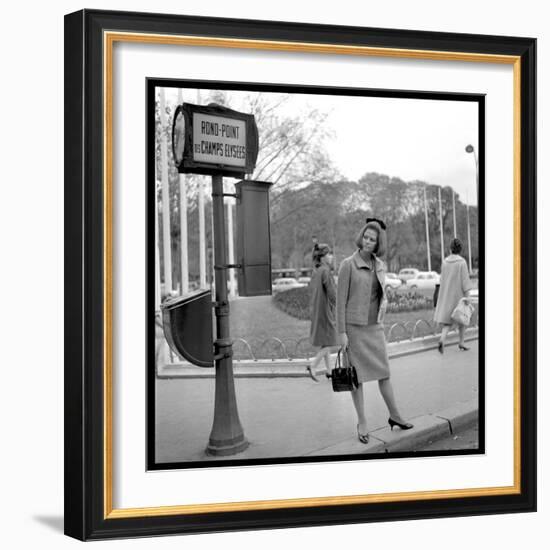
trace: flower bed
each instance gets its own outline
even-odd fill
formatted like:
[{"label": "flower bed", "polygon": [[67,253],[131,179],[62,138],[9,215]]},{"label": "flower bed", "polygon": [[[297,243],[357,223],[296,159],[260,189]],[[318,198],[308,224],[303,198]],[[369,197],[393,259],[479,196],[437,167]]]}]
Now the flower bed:
[{"label": "flower bed", "polygon": [[416,311],[434,308],[433,307],[433,302],[432,298],[427,297],[415,292],[408,292],[403,294],[397,293],[390,293],[388,296],[388,300],[387,313],[394,313]]},{"label": "flower bed", "polygon": [[[298,319],[305,320],[309,320],[310,313],[309,308],[310,296],[308,287],[303,287],[280,292],[273,297],[274,304],[282,311]],[[387,313],[395,313],[416,311],[428,309],[433,309],[433,304],[432,299],[415,292],[401,293],[390,293],[388,296],[388,302]]]}]

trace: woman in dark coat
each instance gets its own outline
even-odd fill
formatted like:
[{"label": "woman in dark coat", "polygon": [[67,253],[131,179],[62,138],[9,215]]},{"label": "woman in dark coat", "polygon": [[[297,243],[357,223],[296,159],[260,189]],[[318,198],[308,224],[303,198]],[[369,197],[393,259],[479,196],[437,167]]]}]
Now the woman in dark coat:
[{"label": "woman in dark coat", "polygon": [[342,344],[348,351],[350,362],[356,369],[359,385],[351,394],[358,419],[357,431],[359,441],[368,445],[369,439],[363,393],[363,383],[373,380],[378,380],[379,389],[389,411],[388,422],[391,428],[398,426],[404,430],[413,428],[413,425],[404,421],[397,407],[391,382],[385,335],[382,322],[387,303],[385,292],[385,282],[386,266],[380,258],[384,253],[386,244],[385,224],[379,220],[367,217],[367,223],[360,231],[355,240],[358,250],[351,256],[343,260],[339,270],[337,298],[337,329],[340,335]]},{"label": "woman in dark coat", "polygon": [[336,331],[334,311],[336,300],[336,287],[331,270],[333,258],[329,245],[316,243],[312,253],[314,268],[309,286],[310,290],[310,316],[311,320],[310,335],[310,341],[313,346],[320,347],[319,351],[308,368],[309,373],[313,380],[318,381],[316,368],[323,358],[325,363],[326,373],[330,371],[329,354],[336,351],[339,346],[339,339]]},{"label": "woman in dark coat", "polygon": [[[442,330],[440,340],[438,346],[438,351],[443,354],[446,337],[453,324],[451,317],[453,311],[463,297],[467,297],[473,285],[470,279],[465,259],[459,254],[462,250],[462,243],[458,238],[454,238],[451,242],[450,248],[451,254],[445,258],[441,270],[440,287],[436,309],[434,315],[434,320],[442,325]],[[458,346],[461,351],[467,351],[469,348],[464,345],[465,325],[458,325],[459,337],[459,342]]]}]

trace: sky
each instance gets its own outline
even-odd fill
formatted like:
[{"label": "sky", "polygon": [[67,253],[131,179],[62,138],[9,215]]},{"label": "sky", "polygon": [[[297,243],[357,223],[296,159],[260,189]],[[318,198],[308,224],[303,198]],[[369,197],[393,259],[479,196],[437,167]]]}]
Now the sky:
[{"label": "sky", "polygon": [[[469,143],[478,151],[478,130],[477,103],[473,102],[390,98],[357,97],[292,94],[291,100],[279,108],[292,116],[304,111],[306,107],[318,109],[328,115],[325,121],[331,137],[325,141],[325,149],[336,167],[347,179],[356,180],[367,172],[377,172],[406,181],[421,180],[431,184],[452,187],[462,200],[472,205],[476,205],[476,169],[474,155],[466,153],[465,148]],[[194,103],[207,95],[207,91],[183,89],[182,100]],[[251,93],[230,91],[228,95],[228,106],[238,111],[243,95]],[[166,89],[166,102],[172,103],[177,101],[178,93],[176,89]]]}]

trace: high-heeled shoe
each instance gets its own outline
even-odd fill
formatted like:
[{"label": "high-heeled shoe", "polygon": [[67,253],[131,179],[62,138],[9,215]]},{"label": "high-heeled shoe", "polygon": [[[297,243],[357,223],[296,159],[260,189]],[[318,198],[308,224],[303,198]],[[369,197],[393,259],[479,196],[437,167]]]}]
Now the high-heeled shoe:
[{"label": "high-heeled shoe", "polygon": [[364,434],[361,434],[359,430],[359,425],[357,425],[357,429],[358,439],[361,443],[366,444],[370,443],[369,442],[369,435],[368,433]]},{"label": "high-heeled shoe", "polygon": [[398,426],[401,430],[407,430],[411,429],[415,426],[414,425],[410,423],[401,423],[394,420],[390,417],[388,420],[391,429],[392,431],[394,426]]},{"label": "high-heeled shoe", "polygon": [[307,365],[307,371],[312,380],[316,382],[319,382],[319,379],[316,374],[313,370],[311,366],[312,365]]},{"label": "high-heeled shoe", "polygon": [[461,344],[458,344],[458,346],[459,350],[463,351],[467,351],[471,348],[465,346]]},{"label": "high-heeled shoe", "polygon": [[444,346],[442,342],[440,341],[438,344],[438,348],[437,348],[440,354],[443,354],[444,352]]}]

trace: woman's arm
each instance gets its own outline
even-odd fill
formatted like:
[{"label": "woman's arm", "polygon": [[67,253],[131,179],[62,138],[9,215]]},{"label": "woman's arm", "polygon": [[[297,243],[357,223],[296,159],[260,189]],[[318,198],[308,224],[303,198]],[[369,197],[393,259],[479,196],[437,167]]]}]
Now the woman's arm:
[{"label": "woman's arm", "polygon": [[468,268],[465,260],[461,264],[461,275],[462,291],[463,295],[468,296],[469,292],[474,286],[469,276]]},{"label": "woman's arm", "polygon": [[382,323],[384,318],[388,303],[386,289],[386,274],[387,268],[385,263],[380,259],[380,266],[377,272],[382,291],[377,318],[377,323]]},{"label": "woman's arm", "polygon": [[336,303],[336,287],[331,273],[329,269],[324,269],[322,276],[322,283],[324,287],[327,297],[329,303],[333,308]]},{"label": "woman's arm", "polygon": [[351,272],[350,262],[344,260],[339,268],[336,302],[336,315],[337,329],[338,333],[342,334],[346,332],[345,327],[345,312],[349,296],[349,292]]}]

